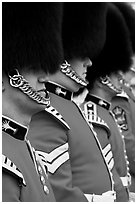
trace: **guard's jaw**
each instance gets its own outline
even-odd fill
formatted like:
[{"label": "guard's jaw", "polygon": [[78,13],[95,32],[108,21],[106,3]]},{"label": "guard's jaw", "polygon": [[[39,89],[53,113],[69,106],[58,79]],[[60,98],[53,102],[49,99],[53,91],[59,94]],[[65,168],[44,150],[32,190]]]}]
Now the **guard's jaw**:
[{"label": "guard's jaw", "polygon": [[68,62],[65,60],[60,66],[60,71],[68,77],[74,81],[78,84],[82,86],[87,86],[88,85],[88,81],[85,80],[76,73]]},{"label": "guard's jaw", "polygon": [[122,92],[122,88],[119,89],[115,87],[111,81],[111,80],[107,75],[104,77],[100,77],[101,83],[107,86],[112,90],[116,92],[117,94]]},{"label": "guard's jaw", "polygon": [[21,76],[16,68],[14,71],[13,71],[8,74],[10,81],[10,85],[13,87],[18,88],[25,94],[30,98],[39,104],[43,104],[43,105],[47,106],[51,103],[50,102],[49,94],[45,89],[46,97],[41,96],[29,83],[22,75]]}]

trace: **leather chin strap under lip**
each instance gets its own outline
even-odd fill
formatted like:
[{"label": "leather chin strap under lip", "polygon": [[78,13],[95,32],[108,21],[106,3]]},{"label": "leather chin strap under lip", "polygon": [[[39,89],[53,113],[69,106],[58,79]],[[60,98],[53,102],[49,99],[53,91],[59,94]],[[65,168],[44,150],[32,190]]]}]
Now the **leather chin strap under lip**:
[{"label": "leather chin strap under lip", "polygon": [[49,91],[48,93],[45,88],[46,97],[41,96],[29,83],[22,75],[20,75],[18,70],[16,69],[14,69],[14,70],[8,73],[8,76],[10,80],[10,85],[13,87],[18,88],[25,94],[30,98],[39,104],[44,104],[42,105],[48,106],[50,103]]},{"label": "leather chin strap under lip", "polygon": [[106,75],[105,77],[100,77],[101,83],[105,85],[111,89],[112,90],[116,92],[117,93],[121,93],[122,92],[122,88],[120,89],[116,88],[113,83],[112,83],[110,78],[108,78],[110,77]]},{"label": "leather chin strap under lip", "polygon": [[69,63],[65,60],[60,66],[60,71],[68,77],[74,81],[78,84],[80,84],[82,86],[87,86],[88,85],[88,81],[82,79],[73,69]]}]

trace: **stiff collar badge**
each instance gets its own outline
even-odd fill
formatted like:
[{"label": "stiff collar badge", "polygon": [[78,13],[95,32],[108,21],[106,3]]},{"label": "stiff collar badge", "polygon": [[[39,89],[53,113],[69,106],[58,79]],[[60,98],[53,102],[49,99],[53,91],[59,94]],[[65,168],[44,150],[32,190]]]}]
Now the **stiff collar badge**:
[{"label": "stiff collar badge", "polygon": [[103,100],[99,100],[98,104],[106,108],[107,108],[108,104],[107,102]]},{"label": "stiff collar badge", "polygon": [[6,133],[15,138],[20,140],[24,140],[27,133],[28,129],[15,121],[5,116],[3,116],[2,119],[2,131],[6,132]]},{"label": "stiff collar badge", "polygon": [[46,86],[46,90],[59,96],[64,98],[68,100],[71,100],[72,96],[72,92],[71,92],[66,89],[62,87],[57,84],[55,84],[51,82],[48,82],[44,85]]},{"label": "stiff collar badge", "polygon": [[86,98],[86,101],[91,101],[98,105],[99,105],[104,108],[108,110],[109,110],[110,106],[110,105],[111,104],[106,101],[93,95],[89,95],[89,93]]},{"label": "stiff collar badge", "polygon": [[61,87],[57,87],[55,90],[55,93],[59,95],[62,94],[65,96],[66,96],[67,92],[68,91],[63,91]]}]

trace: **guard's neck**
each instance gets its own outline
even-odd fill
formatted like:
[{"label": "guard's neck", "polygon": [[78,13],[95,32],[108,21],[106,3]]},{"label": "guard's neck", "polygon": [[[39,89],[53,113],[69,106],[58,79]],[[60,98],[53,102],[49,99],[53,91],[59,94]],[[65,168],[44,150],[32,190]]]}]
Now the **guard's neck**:
[{"label": "guard's neck", "polygon": [[94,95],[100,98],[101,98],[106,101],[110,103],[112,98],[109,93],[108,93],[102,89],[99,88],[95,89],[89,90],[89,95]]}]

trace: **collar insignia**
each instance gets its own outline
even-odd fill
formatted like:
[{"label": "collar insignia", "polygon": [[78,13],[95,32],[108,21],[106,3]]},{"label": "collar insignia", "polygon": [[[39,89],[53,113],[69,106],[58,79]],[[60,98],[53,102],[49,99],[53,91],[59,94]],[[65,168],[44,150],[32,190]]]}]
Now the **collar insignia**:
[{"label": "collar insignia", "polygon": [[102,106],[105,106],[106,108],[107,104],[105,101],[101,100],[99,100],[98,104]]},{"label": "collar insignia", "polygon": [[72,96],[72,92],[71,92],[57,84],[55,84],[51,82],[47,82],[45,85],[47,91],[48,91],[55,94],[68,100],[71,100]]},{"label": "collar insignia", "polygon": [[61,91],[63,90],[59,87],[57,87],[55,91],[55,93],[59,95],[62,94],[65,96],[66,96],[67,92],[65,91]]},{"label": "collar insignia", "polygon": [[90,95],[88,94],[85,100],[87,101],[91,101],[98,105],[99,105],[104,108],[108,110],[109,110],[110,106],[110,105],[111,104],[106,101],[93,95]]},{"label": "collar insignia", "polygon": [[2,130],[6,130],[5,131],[9,129],[9,130],[13,131],[13,134],[15,134],[17,130],[17,129],[11,127],[9,124],[10,121],[6,120],[2,121]]},{"label": "collar insignia", "polygon": [[15,121],[5,116],[3,116],[2,119],[2,131],[6,132],[6,133],[15,138],[20,140],[24,140],[27,132],[29,130],[24,126],[23,126]]}]

